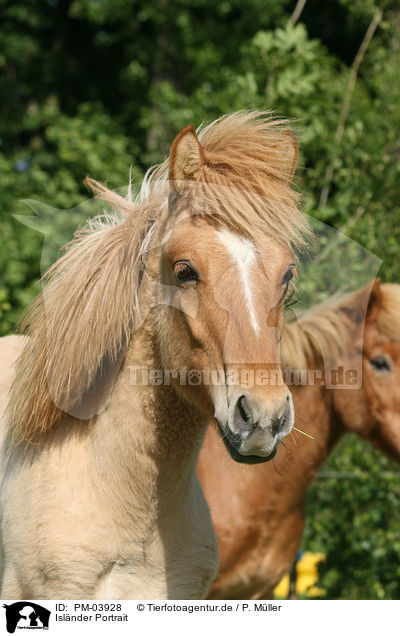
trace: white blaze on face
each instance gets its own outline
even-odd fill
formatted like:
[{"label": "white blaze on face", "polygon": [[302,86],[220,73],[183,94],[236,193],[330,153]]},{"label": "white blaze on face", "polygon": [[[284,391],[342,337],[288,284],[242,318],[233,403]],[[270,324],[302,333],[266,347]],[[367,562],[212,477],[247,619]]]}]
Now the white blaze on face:
[{"label": "white blaze on face", "polygon": [[255,311],[250,276],[252,266],[256,263],[256,254],[254,244],[250,241],[231,232],[224,228],[217,231],[218,237],[220,241],[226,248],[239,272],[240,278],[243,286],[247,308],[249,312],[251,324],[257,336],[259,332],[259,327]]}]

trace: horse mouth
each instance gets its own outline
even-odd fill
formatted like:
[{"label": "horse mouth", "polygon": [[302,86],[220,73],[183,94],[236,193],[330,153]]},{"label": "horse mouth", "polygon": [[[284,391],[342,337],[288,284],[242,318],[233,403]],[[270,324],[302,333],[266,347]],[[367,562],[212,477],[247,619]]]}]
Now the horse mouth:
[{"label": "horse mouth", "polygon": [[273,450],[269,455],[264,457],[256,455],[242,455],[236,448],[235,444],[238,440],[237,436],[232,433],[227,427],[225,431],[219,421],[215,419],[220,434],[225,446],[233,460],[239,463],[250,464],[254,464],[265,463],[272,460],[276,454],[278,444],[276,444]]}]

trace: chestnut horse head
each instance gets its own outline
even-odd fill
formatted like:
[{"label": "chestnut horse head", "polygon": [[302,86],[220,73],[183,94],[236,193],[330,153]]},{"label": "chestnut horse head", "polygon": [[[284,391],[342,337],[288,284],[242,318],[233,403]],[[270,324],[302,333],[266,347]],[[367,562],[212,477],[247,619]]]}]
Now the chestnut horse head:
[{"label": "chestnut horse head", "polygon": [[[105,358],[116,360],[122,343],[141,337],[142,329],[152,332],[162,369],[171,371],[170,381],[177,393],[210,419],[215,418],[228,450],[236,460],[248,463],[271,459],[281,438],[288,434],[293,424],[293,408],[290,392],[283,382],[279,362],[279,344],[283,321],[284,299],[296,266],[293,249],[303,245],[309,230],[299,207],[299,195],[290,187],[297,160],[297,145],[286,124],[263,113],[240,112],[220,119],[196,133],[192,125],[182,130],[172,144],[169,160],[148,174],[136,201],[127,200],[90,179],[88,184],[120,214],[95,224],[81,233],[49,273],[45,295],[46,313],[38,302],[31,311],[36,321],[22,366],[30,370],[30,378],[22,377],[18,405],[11,418],[18,437],[29,437],[38,429],[45,431],[56,421],[60,409],[78,416],[70,406],[82,400]],[[85,342],[84,356],[79,354]]]},{"label": "chestnut horse head", "polygon": [[[362,395],[365,402],[365,408],[362,414],[356,409],[351,413],[345,415],[347,427],[370,441],[379,449],[396,461],[400,463],[400,395],[399,391],[400,381],[400,285],[394,284],[381,284],[378,279],[373,286],[368,305],[363,340],[360,344],[362,348]],[[362,289],[360,294],[362,298]]]},{"label": "chestnut horse head", "polygon": [[400,378],[400,284],[382,284],[377,278],[358,291],[340,300],[317,306],[302,316],[297,324],[287,326],[284,331],[282,354],[288,364],[297,369],[312,368],[315,364],[320,369],[322,357],[325,363],[325,373],[342,365],[359,373],[361,382],[355,388],[342,386],[332,390],[334,408],[342,426],[368,440],[393,459],[400,462],[400,396],[398,389]]}]

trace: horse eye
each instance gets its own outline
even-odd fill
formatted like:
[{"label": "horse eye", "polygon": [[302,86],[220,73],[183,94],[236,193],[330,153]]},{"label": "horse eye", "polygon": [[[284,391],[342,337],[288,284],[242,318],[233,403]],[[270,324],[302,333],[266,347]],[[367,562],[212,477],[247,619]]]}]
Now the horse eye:
[{"label": "horse eye", "polygon": [[179,282],[184,283],[198,281],[198,276],[194,269],[186,262],[181,261],[175,264],[174,272],[176,277]]},{"label": "horse eye", "polygon": [[292,264],[283,277],[282,281],[282,285],[287,285],[293,277],[294,273],[293,272],[294,267]]},{"label": "horse eye", "polygon": [[378,371],[389,371],[391,370],[391,366],[389,361],[386,356],[380,355],[379,355],[371,359],[370,358],[370,363],[373,368]]}]

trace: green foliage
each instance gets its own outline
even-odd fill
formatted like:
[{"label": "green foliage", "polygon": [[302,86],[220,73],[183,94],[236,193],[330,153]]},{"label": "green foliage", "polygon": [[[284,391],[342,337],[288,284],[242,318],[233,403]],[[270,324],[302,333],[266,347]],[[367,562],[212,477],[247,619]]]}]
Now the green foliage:
[{"label": "green foliage", "polygon": [[[399,282],[400,206],[399,202],[400,152],[399,14],[396,0],[379,2],[384,16],[361,64],[342,137],[334,140],[352,63],[377,6],[376,0],[307,0],[298,24],[288,25],[295,0],[189,0],[101,0],[50,0],[36,4],[29,0],[0,0],[2,18],[0,53],[0,335],[14,331],[18,316],[34,295],[33,285],[72,230],[99,207],[77,208],[88,196],[82,184],[86,173],[115,187],[126,186],[130,164],[136,178],[150,165],[164,158],[174,135],[186,124],[206,121],[241,108],[272,109],[295,120],[302,146],[297,182],[304,194],[304,208],[310,215],[336,228],[345,228],[350,237],[383,260],[381,273],[385,281]],[[352,441],[337,452],[330,466],[352,466],[369,474],[357,480],[318,481],[310,496],[311,516],[306,538],[307,546],[329,554],[322,579],[329,597],[392,598],[399,594],[395,564],[400,552],[394,523],[399,511],[395,481],[380,478],[380,469],[388,469],[384,459]],[[334,291],[327,283],[330,271],[336,271],[340,285],[362,283],[372,268],[349,247],[334,244],[327,234],[320,242],[319,265],[305,270],[304,297],[315,300]],[[330,185],[327,204],[320,206],[321,190]],[[37,216],[20,223],[11,214]],[[28,199],[35,212],[22,202]],[[332,181],[326,178],[332,166]],[[352,260],[350,281],[348,264]]]},{"label": "green foliage", "polygon": [[327,592],[320,598],[337,599],[400,599],[400,538],[399,529],[400,507],[400,469],[360,439],[346,437],[323,468],[322,474],[308,491],[306,509],[306,525],[303,543],[304,549],[326,554],[326,559],[319,567],[320,577],[318,585]]},{"label": "green foliage", "polygon": [[[44,271],[40,266],[43,238],[38,232],[28,228],[13,218],[12,214],[27,214],[29,210],[24,202],[25,198],[41,201],[61,210],[72,209],[89,196],[83,185],[83,179],[87,173],[101,180],[110,180],[116,186],[127,185],[128,171],[133,155],[118,125],[96,104],[82,104],[73,118],[62,113],[55,98],[51,97],[41,106],[34,102],[29,104],[21,123],[25,134],[30,135],[30,142],[28,146],[14,148],[9,153],[0,155],[0,189],[1,193],[0,226],[2,249],[0,255],[0,332],[4,334],[14,330],[16,321],[21,311],[32,299],[35,292],[31,285]],[[83,222],[81,217],[72,219],[54,210],[47,224],[38,228],[41,234],[53,234],[53,242],[59,246],[71,237],[68,231],[72,220],[79,221],[75,227]]]}]

